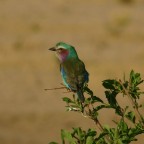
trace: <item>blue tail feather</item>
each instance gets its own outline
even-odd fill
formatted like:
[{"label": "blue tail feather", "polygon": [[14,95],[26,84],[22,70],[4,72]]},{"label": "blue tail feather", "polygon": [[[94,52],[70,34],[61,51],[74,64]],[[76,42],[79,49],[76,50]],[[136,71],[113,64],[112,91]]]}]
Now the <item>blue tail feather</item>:
[{"label": "blue tail feather", "polygon": [[77,91],[77,94],[80,101],[83,102],[85,101],[85,98],[83,94],[82,90],[78,90],[80,91]]}]

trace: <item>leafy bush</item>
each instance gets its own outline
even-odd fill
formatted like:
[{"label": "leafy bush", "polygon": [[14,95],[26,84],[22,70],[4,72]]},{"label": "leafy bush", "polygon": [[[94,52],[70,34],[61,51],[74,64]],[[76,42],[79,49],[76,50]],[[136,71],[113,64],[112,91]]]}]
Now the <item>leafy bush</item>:
[{"label": "leafy bush", "polygon": [[[83,130],[81,127],[75,128],[73,128],[71,132],[65,130],[61,130],[61,136],[62,144],[68,143],[71,144],[128,144],[132,142],[133,141],[137,141],[136,136],[144,133],[144,118],[140,112],[140,109],[143,108],[143,104],[139,104],[139,100],[144,93],[140,89],[139,85],[143,83],[143,81],[139,73],[136,73],[132,70],[130,73],[129,80],[125,80],[125,77],[123,80],[109,79],[103,81],[102,84],[104,86],[105,90],[105,95],[107,99],[107,102],[105,102],[100,98],[94,95],[92,91],[92,90],[89,89],[87,85],[86,85],[83,90],[85,94],[86,92],[88,96],[85,101],[86,102],[82,103],[73,95],[73,98],[71,99],[67,97],[62,98],[65,103],[66,101],[66,107],[67,111],[73,111],[81,113],[84,117],[87,117],[93,121],[94,121],[97,127],[100,131],[99,133],[94,129],[89,128],[87,131]],[[98,118],[100,110],[102,110],[103,109],[107,109],[107,111],[112,108],[115,112],[116,113],[114,114],[119,116],[119,121],[112,121],[115,123],[115,127],[112,127],[108,125],[106,126],[102,125]],[[118,94],[124,97],[128,97],[131,105],[121,106],[117,100],[117,98]],[[53,142],[48,143],[51,144],[57,144],[59,143]]]}]

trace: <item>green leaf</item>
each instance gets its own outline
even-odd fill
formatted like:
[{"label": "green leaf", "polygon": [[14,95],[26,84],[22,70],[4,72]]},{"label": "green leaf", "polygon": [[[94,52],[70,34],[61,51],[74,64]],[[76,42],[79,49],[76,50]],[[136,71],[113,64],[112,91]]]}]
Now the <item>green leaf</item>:
[{"label": "green leaf", "polygon": [[122,90],[122,87],[120,83],[116,80],[112,79],[107,79],[109,80],[104,80],[102,84],[106,89],[109,89],[114,91],[118,93]]},{"label": "green leaf", "polygon": [[104,103],[103,102],[100,98],[98,98],[100,97],[94,96],[92,97],[93,103],[98,102]]},{"label": "green leaf", "polygon": [[115,113],[119,115],[119,116],[123,116],[123,112],[121,107],[120,106],[116,106],[115,109]]},{"label": "green leaf", "polygon": [[122,118],[118,125],[119,128],[123,131],[127,131],[128,130],[128,126],[126,122],[125,123],[123,119]]},{"label": "green leaf", "polygon": [[136,73],[132,70],[130,73],[130,76],[129,85],[130,83],[129,88],[129,92],[132,97],[132,98],[136,100],[137,99],[139,99],[139,96],[144,93],[144,92],[140,92],[140,88],[137,86],[140,85],[143,81],[141,78],[140,73]]},{"label": "green leaf", "polygon": [[94,139],[97,133],[95,130],[89,129],[88,130],[86,136],[86,144],[96,144],[95,141],[95,139]]},{"label": "green leaf", "polygon": [[92,137],[96,136],[97,132],[94,130],[90,129],[89,128],[86,136],[94,136]]},{"label": "green leaf", "polygon": [[73,132],[72,135],[74,136],[75,135],[80,141],[84,141],[85,137],[85,133],[87,132],[83,131],[80,127],[76,128],[73,128]]},{"label": "green leaf", "polygon": [[87,93],[92,97],[93,97],[93,92],[94,91],[90,90],[86,85],[83,90],[83,91]]},{"label": "green leaf", "polygon": [[99,97],[95,96],[91,97],[90,97],[85,100],[85,104],[93,104],[97,102],[104,103]]},{"label": "green leaf", "polygon": [[102,84],[106,89],[115,89],[114,84],[115,80],[107,79],[109,80],[104,80]]},{"label": "green leaf", "polygon": [[87,136],[86,143],[87,144],[93,144],[94,142],[94,137],[93,136],[89,136],[88,138]]},{"label": "green leaf", "polygon": [[107,99],[109,103],[112,107],[116,107],[117,105],[117,103],[116,98],[117,94],[114,90],[113,92],[109,91],[105,91],[105,94]]},{"label": "green leaf", "polygon": [[63,100],[64,101],[67,103],[74,103],[70,98],[66,97],[64,97]]},{"label": "green leaf", "polygon": [[141,80],[141,78],[140,73],[136,73],[132,70],[130,74],[130,78],[131,82],[133,85],[134,87],[135,85],[135,87],[143,82],[143,80]]},{"label": "green leaf", "polygon": [[100,105],[96,107],[95,106],[94,111],[98,111],[104,108],[111,108],[110,105]]},{"label": "green leaf", "polygon": [[131,111],[126,114],[126,118],[127,118],[134,123],[135,123],[136,118],[134,113],[135,112]]},{"label": "green leaf", "polygon": [[117,144],[125,144],[121,141],[123,140],[118,139],[116,143]]},{"label": "green leaf", "polygon": [[110,132],[110,128],[109,125],[105,125],[104,128],[105,132],[109,133]]},{"label": "green leaf", "polygon": [[75,140],[73,139],[75,138],[73,138],[71,133],[66,131],[67,130],[61,130],[61,137],[64,144],[65,140],[65,139],[71,143],[72,144],[76,144]]},{"label": "green leaf", "polygon": [[108,136],[108,132],[105,131],[101,133],[100,134],[95,140],[96,141],[97,141],[104,138],[107,134]]}]

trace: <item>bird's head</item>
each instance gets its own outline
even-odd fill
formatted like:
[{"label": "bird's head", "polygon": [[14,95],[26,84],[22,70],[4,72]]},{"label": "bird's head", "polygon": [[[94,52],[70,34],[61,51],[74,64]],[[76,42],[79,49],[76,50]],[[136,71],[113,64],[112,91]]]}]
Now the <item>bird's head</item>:
[{"label": "bird's head", "polygon": [[68,59],[71,58],[78,58],[77,52],[76,51],[74,47],[70,45],[63,42],[58,42],[60,43],[57,43],[55,47],[49,48],[49,50],[54,51],[55,51],[56,55],[61,62],[63,62]]}]

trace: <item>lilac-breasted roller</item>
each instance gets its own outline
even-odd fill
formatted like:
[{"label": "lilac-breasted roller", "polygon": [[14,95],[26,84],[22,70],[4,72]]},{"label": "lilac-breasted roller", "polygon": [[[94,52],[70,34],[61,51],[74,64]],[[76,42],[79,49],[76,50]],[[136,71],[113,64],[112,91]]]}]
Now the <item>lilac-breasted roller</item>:
[{"label": "lilac-breasted roller", "polygon": [[89,75],[85,68],[85,67],[84,63],[80,60],[74,47],[70,45],[63,42],[58,42],[55,47],[50,48],[49,50],[54,51],[55,51],[56,55],[60,61],[60,70],[62,77],[64,85],[69,89],[75,93],[77,93],[78,97],[81,102],[84,102],[85,100],[83,93],[83,88],[85,83],[88,83],[89,79]]}]

